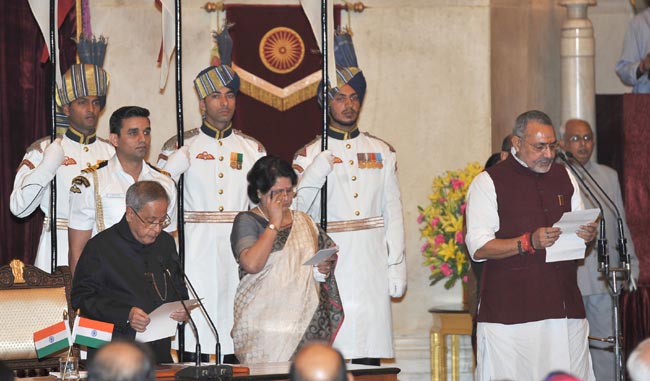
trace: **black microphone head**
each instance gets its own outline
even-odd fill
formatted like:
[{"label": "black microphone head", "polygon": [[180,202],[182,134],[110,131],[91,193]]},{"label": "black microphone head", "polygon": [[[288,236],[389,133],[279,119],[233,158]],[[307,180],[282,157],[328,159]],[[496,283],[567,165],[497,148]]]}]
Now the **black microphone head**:
[{"label": "black microphone head", "polygon": [[567,159],[564,152],[560,151],[557,151],[556,156],[558,156],[561,160],[566,161],[567,161]]},{"label": "black microphone head", "polygon": [[565,151],[566,157],[570,158],[574,158],[574,155],[569,151]]}]

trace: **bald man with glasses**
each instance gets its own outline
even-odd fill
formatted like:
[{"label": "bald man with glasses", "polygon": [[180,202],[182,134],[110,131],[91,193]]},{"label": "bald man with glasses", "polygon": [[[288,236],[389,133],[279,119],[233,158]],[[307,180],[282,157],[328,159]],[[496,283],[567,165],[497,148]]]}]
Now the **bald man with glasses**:
[{"label": "bald man with glasses", "polygon": [[[170,199],[165,189],[157,181],[139,181],[129,187],[126,193],[126,211],[119,222],[89,240],[81,254],[73,280],[71,295],[73,308],[80,309],[81,316],[114,324],[113,338],[134,339],[137,332],[145,332],[150,322],[149,314],[162,304],[178,300],[177,289],[183,299],[187,299],[188,295],[182,274],[174,240],[163,228],[169,225],[170,221],[167,210]],[[171,362],[171,337],[148,343],[155,355],[158,363]],[[183,309],[171,313],[170,318],[179,322],[185,321],[187,316]],[[89,359],[93,356],[95,351],[89,348]]]}]

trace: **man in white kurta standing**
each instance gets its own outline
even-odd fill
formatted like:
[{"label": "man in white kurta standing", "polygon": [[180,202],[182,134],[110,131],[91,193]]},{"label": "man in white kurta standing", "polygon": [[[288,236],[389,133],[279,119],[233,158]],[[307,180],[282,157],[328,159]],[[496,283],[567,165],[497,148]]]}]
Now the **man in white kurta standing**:
[{"label": "man in white kurta standing", "polygon": [[[199,297],[204,298],[204,304],[219,332],[224,362],[234,362],[234,349],[230,334],[233,324],[234,297],[239,281],[238,268],[230,244],[230,235],[234,218],[240,212],[250,209],[250,202],[246,192],[247,186],[246,175],[255,162],[266,154],[265,148],[256,140],[233,128],[232,120],[235,110],[240,81],[239,77],[230,66],[225,64],[218,66],[210,66],[199,73],[194,82],[199,99],[199,106],[203,116],[203,124],[199,127],[185,132],[183,146],[178,150],[177,137],[173,137],[164,144],[157,164],[170,173],[175,179],[184,173],[185,270],[194,285]],[[203,353],[215,353],[215,338],[204,315],[197,315],[196,319]],[[193,335],[185,334],[185,347],[190,350],[196,346]],[[193,354],[189,353],[186,359],[191,359]]]},{"label": "man in white kurta standing", "polygon": [[99,115],[105,104],[109,80],[109,76],[101,67],[90,64],[74,64],[64,75],[61,88],[57,89],[56,102],[71,123],[64,135],[59,137],[51,143],[49,137],[38,140],[29,147],[18,168],[10,201],[10,210],[16,216],[22,218],[29,216],[39,207],[46,214],[35,262],[36,266],[46,271],[51,271],[51,242],[49,205],[50,201],[50,182],[56,174],[56,194],[57,266],[68,265],[68,239],[67,235],[69,206],[68,201],[71,180],[80,173],[82,169],[90,167],[103,160],[109,159],[114,153],[114,149],[108,142],[97,137],[96,131]]},{"label": "man in white kurta standing", "polygon": [[566,371],[585,381],[594,381],[587,339],[589,328],[576,278],[577,260],[546,262],[546,248],[553,246],[561,234],[576,234],[587,243],[595,239],[597,227],[595,221],[582,226],[575,232],[563,231],[553,226],[565,212],[583,209],[583,205],[578,184],[565,167],[554,162],[558,142],[550,118],[543,112],[533,110],[521,114],[516,121],[512,137],[513,148],[506,160],[485,170],[473,180],[468,191],[466,215],[467,228],[466,243],[473,260],[484,261],[481,282],[477,332],[477,381],[499,380],[536,381],[545,378],[550,371]]},{"label": "man in white kurta standing", "polygon": [[320,189],[327,178],[327,232],[340,248],[336,271],[340,294],[346,316],[333,345],[355,363],[379,365],[379,358],[394,358],[390,298],[400,298],[406,289],[406,266],[404,250],[404,232],[401,199],[397,175],[396,153],[392,147],[382,140],[359,130],[357,122],[367,85],[362,72],[357,67],[338,67],[337,72],[338,86],[330,94],[330,124],[328,128],[328,151],[321,152],[319,137],[296,153],[293,164],[300,178],[295,208],[310,214],[318,222],[320,218]]},{"label": "man in white kurta standing", "polygon": [[[583,120],[572,119],[567,121],[561,130],[562,134],[561,146],[564,150],[571,153],[575,159],[585,167],[614,202],[621,214],[624,233],[627,240],[627,246],[633,278],[638,279],[639,273],[639,265],[631,235],[626,222],[624,205],[617,172],[609,167],[590,160],[595,146],[595,138],[589,123]],[[586,316],[589,322],[590,336],[604,338],[614,336],[613,310],[613,303],[607,282],[599,269],[597,245],[590,245],[584,260],[579,262],[578,273],[578,283],[585,307]],[[583,179],[598,198],[605,212],[606,234],[608,250],[612,267],[619,267],[617,246],[618,238],[618,227],[616,214],[614,209],[608,201],[597,192],[597,187],[588,176],[582,175]],[[593,340],[590,344],[590,351],[597,381],[615,380],[615,358],[612,344]],[[597,204],[587,192],[582,192],[585,206],[589,208],[598,208]]]},{"label": "man in white kurta standing", "polygon": [[94,166],[83,170],[82,174],[72,179],[69,190],[70,203],[68,236],[69,242],[69,264],[73,274],[84,247],[90,238],[119,222],[126,211],[126,193],[130,186],[139,181],[150,180],[160,183],[164,188],[170,199],[167,216],[171,222],[163,229],[168,232],[176,231],[176,186],[169,174],[163,172],[145,161],[151,142],[151,127],[148,109],[136,106],[124,106],[112,113],[110,120],[110,133],[109,138],[116,151],[113,157]]}]

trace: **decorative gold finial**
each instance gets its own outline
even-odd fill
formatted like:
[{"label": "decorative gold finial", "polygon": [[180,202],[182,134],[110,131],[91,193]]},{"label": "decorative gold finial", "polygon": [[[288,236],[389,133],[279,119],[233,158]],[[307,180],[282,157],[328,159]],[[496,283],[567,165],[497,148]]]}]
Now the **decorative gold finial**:
[{"label": "decorative gold finial", "polygon": [[12,270],[13,275],[14,279],[14,284],[21,283],[25,283],[25,281],[23,275],[24,264],[21,260],[17,259],[13,259],[9,264]]},{"label": "decorative gold finial", "polygon": [[347,11],[349,12],[353,12],[360,13],[364,11],[366,7],[364,3],[362,2],[358,2],[354,3],[345,1],[344,3]]},{"label": "decorative gold finial", "polygon": [[224,3],[223,1],[219,1],[217,2],[206,2],[201,8],[205,10],[206,12],[211,13],[219,11],[224,11],[225,7]]}]

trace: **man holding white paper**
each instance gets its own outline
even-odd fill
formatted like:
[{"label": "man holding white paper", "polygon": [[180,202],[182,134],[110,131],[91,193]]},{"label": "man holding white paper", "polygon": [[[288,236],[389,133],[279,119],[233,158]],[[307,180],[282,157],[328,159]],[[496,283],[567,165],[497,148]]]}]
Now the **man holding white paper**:
[{"label": "man holding white paper", "polygon": [[[149,314],[162,304],[188,298],[188,293],[184,283],[174,240],[168,233],[162,231],[170,222],[167,213],[169,198],[164,188],[156,181],[140,181],[130,186],[126,193],[126,212],[121,221],[90,239],[83,250],[74,275],[71,296],[73,308],[80,310],[82,316],[114,324],[113,339],[120,338],[134,339],[136,332],[145,332],[151,321]],[[157,363],[171,362],[171,337],[147,343],[155,354]],[[168,316],[179,323],[189,318],[183,309],[179,308]],[[93,357],[95,350],[88,349],[89,359]]]},{"label": "man holding white paper", "polygon": [[558,144],[552,122],[546,114],[535,110],[524,113],[517,118],[513,132],[511,155],[503,162],[488,169],[477,176],[471,184],[467,198],[467,231],[466,242],[473,260],[484,261],[478,317],[477,380],[509,379],[524,380],[536,380],[544,378],[550,371],[561,370],[569,372],[586,381],[594,380],[588,348],[588,325],[576,279],[576,260],[546,263],[546,248],[553,246],[561,234],[576,234],[587,243],[596,237],[596,223],[592,222],[581,226],[576,232],[564,232],[553,226],[565,212],[584,209],[577,182],[564,167],[553,162]]}]

